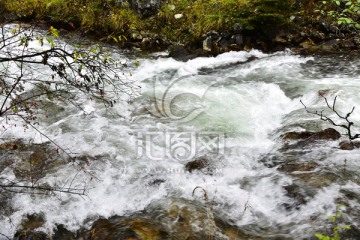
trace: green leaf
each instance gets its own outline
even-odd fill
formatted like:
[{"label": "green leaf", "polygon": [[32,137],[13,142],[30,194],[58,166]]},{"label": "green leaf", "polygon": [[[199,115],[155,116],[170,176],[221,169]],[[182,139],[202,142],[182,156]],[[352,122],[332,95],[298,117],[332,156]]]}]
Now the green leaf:
[{"label": "green leaf", "polygon": [[341,2],[340,4],[340,1],[335,1],[336,5],[340,6]]},{"label": "green leaf", "polygon": [[52,49],[55,45],[53,39],[50,37],[46,37],[47,42],[51,45]]},{"label": "green leaf", "polygon": [[332,239],[328,236],[327,236],[320,234],[315,234],[315,238],[316,237],[321,240],[330,240]]},{"label": "green leaf", "polygon": [[343,225],[339,226],[340,229],[344,229],[351,230],[351,226],[349,225]]},{"label": "green leaf", "polygon": [[138,67],[140,66],[140,64],[137,60],[135,61],[134,62],[135,66]]},{"label": "green leaf", "polygon": [[58,30],[55,28],[51,26],[49,30],[50,30],[50,32],[54,37],[58,38],[59,36]]}]

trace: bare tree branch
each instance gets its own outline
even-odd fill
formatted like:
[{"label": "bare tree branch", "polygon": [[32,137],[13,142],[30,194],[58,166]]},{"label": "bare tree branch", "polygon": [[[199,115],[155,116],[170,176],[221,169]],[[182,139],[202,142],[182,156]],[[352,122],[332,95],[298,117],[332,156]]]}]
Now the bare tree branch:
[{"label": "bare tree branch", "polygon": [[321,120],[326,121],[333,125],[334,126],[340,127],[346,129],[346,135],[348,136],[349,140],[354,140],[358,138],[360,138],[360,134],[352,134],[351,128],[354,124],[353,122],[349,120],[349,118],[354,111],[355,109],[355,105],[350,112],[349,112],[344,116],[341,115],[336,109],[336,103],[337,97],[336,95],[334,99],[332,105],[330,105],[326,97],[322,94],[320,94],[320,96],[325,99],[324,100],[328,108],[337,115],[337,117],[341,119],[346,121],[346,124],[338,123],[335,122],[335,121],[323,114],[323,110],[319,112],[318,110],[312,111],[309,110],[302,100],[300,100],[301,103],[304,107],[307,112],[311,114],[314,114],[320,117]]}]

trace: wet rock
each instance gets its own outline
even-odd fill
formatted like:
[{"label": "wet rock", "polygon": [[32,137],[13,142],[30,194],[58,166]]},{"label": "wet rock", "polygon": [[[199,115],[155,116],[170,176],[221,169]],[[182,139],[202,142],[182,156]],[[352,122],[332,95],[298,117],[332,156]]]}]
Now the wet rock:
[{"label": "wet rock", "polygon": [[320,140],[336,140],[340,138],[341,136],[341,134],[339,132],[332,128],[328,128],[324,130],[317,133],[315,133],[313,137]]},{"label": "wet rock", "polygon": [[288,132],[283,135],[282,136],[283,140],[297,140],[306,139],[312,136],[313,134],[313,132]]},{"label": "wet rock", "polygon": [[66,160],[62,159],[56,154],[56,150],[51,147],[50,144],[25,144],[20,141],[15,141],[13,142],[8,142],[0,145],[0,156],[3,156],[4,161],[0,161],[0,172],[7,168],[13,169],[14,174],[18,180],[27,180],[34,181],[39,179],[54,171],[58,167],[62,166],[66,164]]},{"label": "wet rock", "polygon": [[179,61],[186,61],[199,57],[207,57],[209,56],[209,52],[205,51],[202,49],[197,49],[191,52],[187,50],[188,49],[181,45],[175,45],[170,47],[169,48],[169,57],[171,57]]},{"label": "wet rock", "polygon": [[206,169],[210,167],[209,161],[206,158],[202,157],[200,158],[199,158],[190,162],[189,162],[185,165],[185,169],[191,173],[192,171]]},{"label": "wet rock", "polygon": [[149,185],[152,186],[157,185],[157,186],[167,181],[163,179],[155,179],[151,181],[150,180]]},{"label": "wet rock", "polygon": [[300,46],[306,49],[311,48],[309,47],[315,46],[314,42],[313,42],[309,40],[307,41],[305,41],[299,44]]},{"label": "wet rock", "polygon": [[51,239],[54,240],[80,240],[91,239],[90,236],[91,234],[89,230],[81,229],[75,232],[72,232],[67,229],[61,224],[56,226],[56,229],[53,229],[54,233]]},{"label": "wet rock", "polygon": [[52,239],[45,233],[40,231],[19,231],[15,234],[14,239],[15,240],[48,240]]},{"label": "wet rock", "polygon": [[51,149],[47,144],[33,144],[35,145],[28,146],[22,151],[18,153],[21,159],[15,164],[14,169],[14,174],[18,179],[35,181],[44,177],[49,173],[50,173],[56,168],[65,164],[66,162],[58,157],[55,153],[56,153],[55,149]]},{"label": "wet rock", "polygon": [[354,148],[354,146],[352,142],[350,141],[343,141],[339,143],[339,145],[340,149],[345,150],[353,150]]},{"label": "wet rock", "polygon": [[284,203],[283,206],[284,206],[286,210],[299,209],[299,206],[307,203],[307,197],[305,192],[304,194],[304,189],[299,186],[300,185],[295,184],[291,184],[289,185],[283,186],[284,190],[286,191],[286,195],[290,198],[291,198],[295,201],[292,203]]},{"label": "wet rock", "polygon": [[325,187],[329,186],[334,183],[338,179],[338,175],[334,173],[326,171],[322,171],[318,172],[314,172],[298,173],[290,175],[293,177],[298,181],[310,187],[312,187],[316,189]]},{"label": "wet rock", "polygon": [[323,43],[319,45],[321,51],[326,53],[327,52],[331,53],[332,52],[338,51],[339,49],[339,48],[341,41],[338,39],[331,39],[331,40],[324,42]]},{"label": "wet rock", "polygon": [[339,145],[340,149],[345,150],[352,150],[356,148],[360,148],[360,142],[358,141],[352,141],[346,140],[339,143]]},{"label": "wet rock", "polygon": [[122,217],[113,217],[109,219],[101,219],[96,221],[93,225],[91,229],[91,240],[101,240],[105,239],[110,240],[125,239],[142,240],[159,239],[159,233],[156,229],[156,225],[152,224],[150,219],[144,219],[136,218],[128,217],[130,218]]},{"label": "wet rock", "polygon": [[288,132],[283,135],[282,136],[284,140],[303,140],[311,138],[313,140],[336,140],[340,138],[341,136],[341,134],[339,132],[332,128],[328,128],[324,130],[319,132]]},{"label": "wet rock", "polygon": [[189,53],[184,46],[180,45],[174,45],[169,48],[169,57],[173,58],[177,60],[184,60],[188,58]]},{"label": "wet rock", "polygon": [[109,240],[128,239],[139,240],[168,239],[208,239],[209,237],[220,240],[224,239],[228,239],[224,233],[225,231],[217,226],[210,208],[203,204],[197,201],[193,201],[184,199],[173,198],[158,200],[153,202],[143,211],[134,214],[130,216],[115,216],[108,219],[100,219],[95,222],[89,231],[91,240],[101,240],[105,239]]},{"label": "wet rock", "polygon": [[15,150],[19,149],[19,148],[24,146],[25,145],[21,142],[19,141],[15,141],[13,142],[6,142],[2,144],[0,144],[0,151],[9,150]]},{"label": "wet rock", "polygon": [[44,214],[40,213],[35,213],[33,214],[29,214],[22,220],[21,225],[22,229],[25,230],[34,230],[44,225],[45,221],[45,219]]},{"label": "wet rock", "polygon": [[316,169],[316,168],[320,166],[317,163],[313,162],[290,162],[286,163],[280,164],[278,168],[276,168],[280,171],[289,173],[297,171],[302,172],[312,171]]},{"label": "wet rock", "polygon": [[322,89],[324,90],[319,90],[318,92],[318,96],[325,96],[331,92],[331,89]]}]

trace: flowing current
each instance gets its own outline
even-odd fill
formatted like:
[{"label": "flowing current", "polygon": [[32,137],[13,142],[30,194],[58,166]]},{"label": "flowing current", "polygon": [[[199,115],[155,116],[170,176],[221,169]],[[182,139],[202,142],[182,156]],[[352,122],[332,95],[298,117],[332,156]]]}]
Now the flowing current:
[{"label": "flowing current", "polygon": [[[136,97],[129,102],[120,102],[108,111],[99,103],[88,99],[83,102],[83,112],[72,106],[59,106],[62,110],[53,112],[39,127],[58,144],[79,156],[88,156],[91,164],[85,168],[95,177],[91,180],[88,175],[80,173],[72,164],[66,164],[47,174],[41,181],[65,187],[75,175],[73,186],[86,186],[87,197],[67,194],[46,195],[16,194],[11,200],[11,214],[0,217],[1,233],[12,237],[25,214],[43,213],[47,221],[40,230],[47,232],[57,224],[62,224],[70,230],[75,231],[81,227],[89,227],[96,218],[126,215],[145,209],[149,204],[163,199],[180,198],[203,201],[201,194],[192,193],[197,186],[205,189],[217,216],[250,234],[268,239],[302,239],[309,238],[329,226],[326,216],[334,215],[339,198],[346,202],[347,216],[353,227],[357,228],[360,222],[359,204],[360,198],[360,181],[358,175],[360,171],[360,150],[345,151],[338,148],[340,140],[319,142],[288,152],[280,150],[284,144],[281,135],[290,131],[319,131],[332,126],[314,115],[307,113],[301,104],[300,98],[310,109],[324,110],[326,106],[318,91],[325,92],[329,100],[338,95],[337,107],[341,113],[346,113],[356,106],[351,118],[355,123],[354,130],[360,132],[356,125],[360,118],[360,78],[360,61],[357,55],[342,55],[305,57],[296,55],[288,51],[266,54],[256,50],[248,52],[228,52],[212,58],[198,58],[184,62],[165,57],[166,53],[139,58],[139,67],[130,67],[123,70],[130,74],[129,79],[141,86]],[[308,176],[301,178],[294,174],[279,171],[277,165],[288,161],[314,161],[320,166]],[[9,125],[3,136],[17,137],[39,143],[47,140],[33,131]],[[206,159],[212,169],[187,171],[185,165],[195,159]],[[305,200],[299,203],[297,198],[288,192],[286,186],[297,185]],[[0,176],[13,180],[15,176],[11,169],[4,169]],[[328,116],[336,117],[332,112]]]}]

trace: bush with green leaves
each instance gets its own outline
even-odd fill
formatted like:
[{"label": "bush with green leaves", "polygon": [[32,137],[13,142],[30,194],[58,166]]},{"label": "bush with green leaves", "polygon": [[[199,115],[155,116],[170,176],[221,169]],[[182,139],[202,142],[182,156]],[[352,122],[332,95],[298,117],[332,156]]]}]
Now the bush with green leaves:
[{"label": "bush with green leaves", "polygon": [[341,26],[351,27],[355,29],[360,29],[360,0],[325,0],[321,2],[321,7],[317,11],[331,20]]}]

